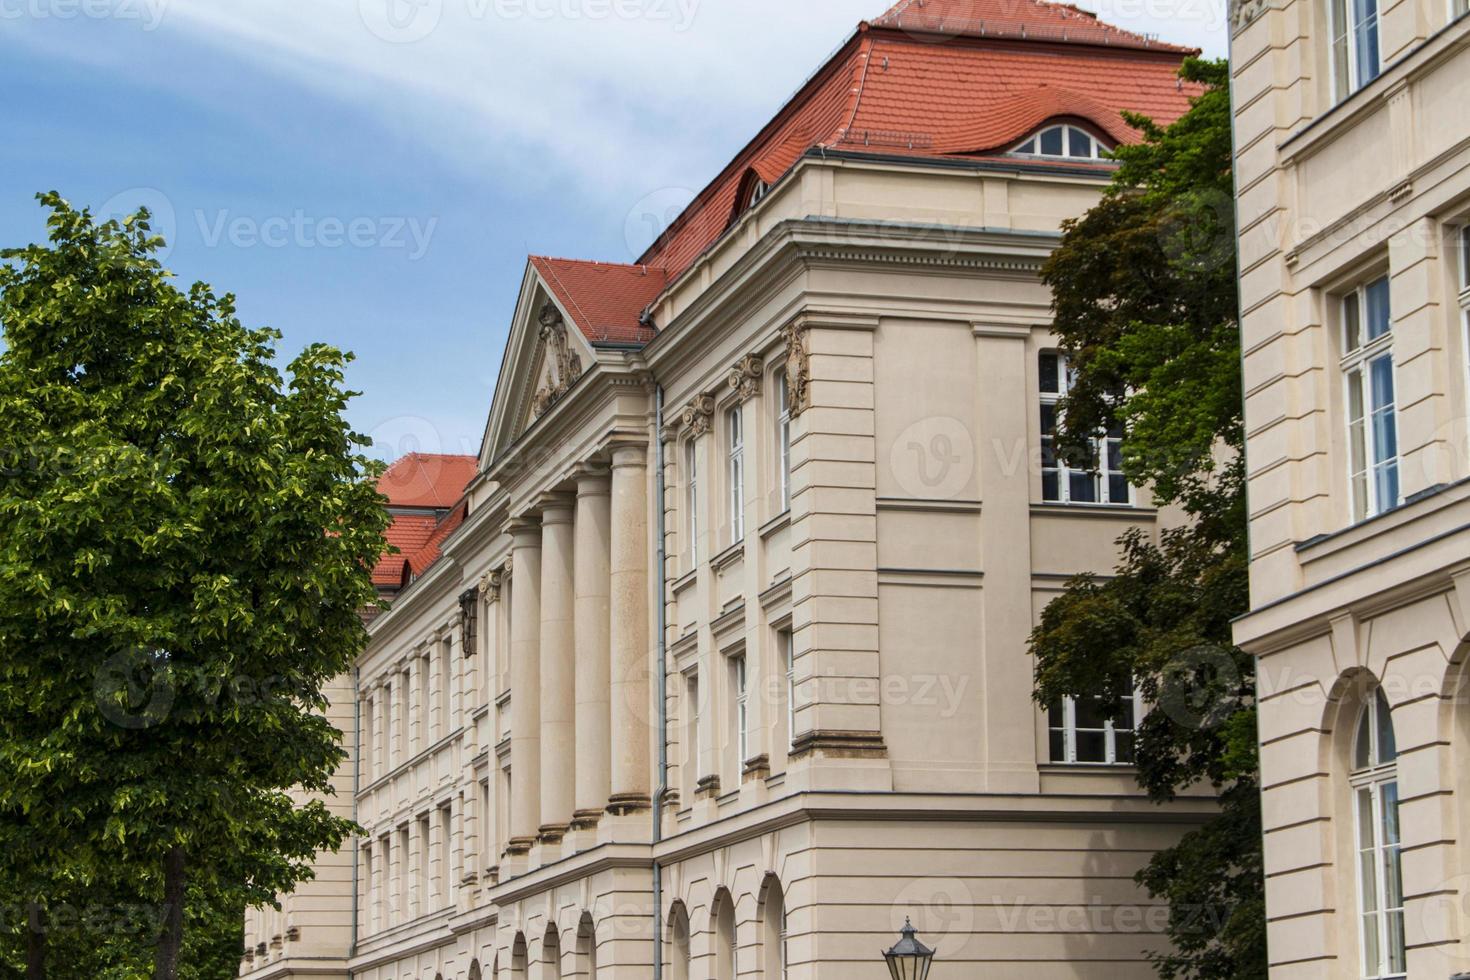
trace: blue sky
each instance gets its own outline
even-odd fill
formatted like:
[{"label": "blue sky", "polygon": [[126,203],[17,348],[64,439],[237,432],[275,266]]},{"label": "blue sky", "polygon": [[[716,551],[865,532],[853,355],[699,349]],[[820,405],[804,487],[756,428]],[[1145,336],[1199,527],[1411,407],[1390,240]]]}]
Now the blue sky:
[{"label": "blue sky", "polygon": [[[0,85],[6,93],[0,156],[0,245],[19,245],[45,236],[35,192],[55,188],[74,203],[117,214],[147,203],[173,244],[167,263],[185,283],[200,279],[237,294],[243,319],[284,331],[283,355],[319,340],[355,351],[353,425],[373,436],[384,459],[410,451],[477,452],[527,252],[629,262],[864,17],[882,12],[883,0],[0,0]],[[1225,53],[1223,0],[1083,0],[1112,23]]]}]

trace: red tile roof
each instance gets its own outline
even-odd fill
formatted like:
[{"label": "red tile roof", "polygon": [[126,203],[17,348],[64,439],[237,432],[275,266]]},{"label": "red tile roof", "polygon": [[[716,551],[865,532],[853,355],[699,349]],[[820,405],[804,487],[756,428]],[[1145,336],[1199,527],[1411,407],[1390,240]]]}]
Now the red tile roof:
[{"label": "red tile roof", "polygon": [[638,265],[626,265],[532,256],[530,261],[553,294],[591,343],[644,343],[653,338],[653,331],[640,322],[641,313],[667,285],[668,277],[664,269]]},{"label": "red tile roof", "polygon": [[[1120,143],[1136,142],[1140,135],[1124,122],[1123,111],[1137,112],[1165,125],[1183,115],[1199,88],[1181,83],[1176,74],[1185,56],[1199,53],[1109,25],[1071,4],[1029,0],[901,0],[876,20],[864,23],[646,251],[635,266],[532,257],[532,265],[576,323],[593,342],[642,343],[653,335],[639,320],[649,305],[729,229],[753,180],[774,184],[813,149],[936,158],[980,158],[1005,153],[1051,118],[1078,118]],[[1045,161],[1043,165],[1101,169],[1071,161]],[[1033,165],[1008,157],[1010,166]]]},{"label": "red tile roof", "polygon": [[378,490],[388,498],[390,506],[438,509],[448,508],[460,499],[467,485],[477,472],[478,460],[472,456],[417,453],[408,453],[391,464],[379,479]]},{"label": "red tile roof", "polygon": [[394,518],[385,535],[390,548],[373,569],[373,583],[381,589],[397,590],[412,578],[421,575],[439,559],[443,542],[463,523],[469,512],[464,490],[478,471],[478,459],[469,456],[410,453],[393,463],[379,479],[379,491],[387,497]]}]

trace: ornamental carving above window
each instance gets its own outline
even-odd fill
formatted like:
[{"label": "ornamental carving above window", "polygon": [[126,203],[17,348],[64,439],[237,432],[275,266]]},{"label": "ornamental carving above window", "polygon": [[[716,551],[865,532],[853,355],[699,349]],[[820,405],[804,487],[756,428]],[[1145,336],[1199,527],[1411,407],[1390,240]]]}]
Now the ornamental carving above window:
[{"label": "ornamental carving above window", "polygon": [[539,315],[541,346],[545,352],[546,378],[532,399],[533,418],[539,418],[581,377],[583,370],[580,354],[571,346],[563,316],[554,303],[546,302]]}]

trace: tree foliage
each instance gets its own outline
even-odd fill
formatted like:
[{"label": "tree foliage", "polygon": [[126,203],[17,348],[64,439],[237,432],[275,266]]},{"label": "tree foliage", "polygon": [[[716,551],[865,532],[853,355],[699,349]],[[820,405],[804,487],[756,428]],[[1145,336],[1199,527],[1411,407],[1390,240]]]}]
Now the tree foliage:
[{"label": "tree foliage", "polygon": [[[200,283],[181,291],[158,262],[147,213],[103,224],[49,193],[49,243],[0,252],[0,318],[7,349],[0,356],[0,839],[0,873],[46,922],[65,910],[96,913],[106,923],[133,903],[158,912],[141,934],[112,939],[119,970],[139,970],[139,950],[159,980],[180,976],[180,949],[217,943],[220,923],[308,878],[316,850],[338,847],[353,827],[307,796],[325,793],[343,754],[339,734],[325,718],[324,684],[348,668],[366,640],[358,611],[376,601],[368,570],[383,548],[387,518],[361,438],[344,423],[346,355],[326,346],[309,346],[282,372],[275,367],[277,331],[247,328],[237,318],[233,299]],[[73,972],[55,956],[52,976],[109,974]]]},{"label": "tree foliage", "polygon": [[1138,728],[1137,779],[1155,801],[1165,802],[1194,787],[1210,787],[1220,796],[1221,814],[1156,856],[1137,878],[1155,896],[1169,900],[1172,949],[1154,957],[1160,977],[1206,980],[1266,977],[1266,970],[1253,660],[1231,642],[1231,620],[1248,609],[1242,406],[1228,69],[1224,63],[1190,60],[1180,74],[1201,89],[1188,112],[1167,128],[1130,116],[1145,140],[1115,151],[1119,167],[1100,204],[1064,228],[1064,238],[1042,274],[1055,296],[1055,329],[1076,376],[1062,407],[1058,447],[1073,465],[1090,466],[1097,431],[1123,425],[1123,466],[1133,483],[1150,487],[1157,504],[1181,510],[1184,520],[1156,538],[1135,530],[1121,540],[1122,559],[1112,578],[1080,576],[1045,609],[1032,638],[1038,703],[1051,704],[1064,695],[1101,693],[1107,712],[1121,716],[1124,695],[1134,682],[1152,708]]}]

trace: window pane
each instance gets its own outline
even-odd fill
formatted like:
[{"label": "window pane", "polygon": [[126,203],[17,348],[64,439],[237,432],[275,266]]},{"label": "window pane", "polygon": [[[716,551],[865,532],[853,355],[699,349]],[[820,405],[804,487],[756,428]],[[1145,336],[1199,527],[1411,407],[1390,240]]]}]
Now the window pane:
[{"label": "window pane", "polygon": [[1043,473],[1042,479],[1043,485],[1043,501],[1061,501],[1059,474],[1054,471]]},{"label": "window pane", "polygon": [[[1470,225],[1460,228],[1459,239],[1459,244],[1461,279],[1460,284],[1462,290],[1470,290]],[[1470,0],[1462,0],[1458,8],[1463,14],[1470,5]]]},{"label": "window pane", "polygon": [[1397,757],[1396,740],[1390,707],[1380,688],[1375,698],[1375,712],[1378,731],[1378,753],[1375,762],[1380,765],[1394,761]]},{"label": "window pane", "polygon": [[1391,974],[1401,975],[1406,972],[1406,949],[1404,933],[1404,912],[1395,912],[1389,914],[1387,919],[1389,946],[1389,970]]},{"label": "window pane", "polygon": [[1054,353],[1043,353],[1039,358],[1040,391],[1047,393],[1059,393],[1059,356]]},{"label": "window pane", "polygon": [[1385,276],[1369,284],[1365,289],[1367,336],[1369,342],[1391,331],[1391,308],[1389,279]]},{"label": "window pane", "polygon": [[1127,479],[1120,475],[1110,475],[1108,484],[1109,501],[1113,503],[1129,503],[1130,494]]},{"label": "window pane", "polygon": [[1106,737],[1104,732],[1088,732],[1078,731],[1076,735],[1076,762],[1103,763],[1107,761],[1106,752]]},{"label": "window pane", "polygon": [[1353,758],[1353,771],[1362,771],[1372,768],[1371,747],[1371,717],[1366,709],[1360,715],[1356,734]]},{"label": "window pane", "polygon": [[[1357,822],[1359,834],[1359,850],[1370,851],[1375,848],[1374,835],[1376,824],[1373,809],[1373,794],[1371,788],[1362,788],[1356,791],[1357,817]],[[1376,904],[1371,906],[1365,905],[1365,909],[1376,909]]]},{"label": "window pane", "polygon": [[1397,781],[1383,783],[1382,792],[1383,828],[1383,844],[1397,848],[1400,842],[1399,813],[1399,798]]},{"label": "window pane", "polygon": [[1377,6],[1376,0],[1352,0],[1354,17],[1354,39],[1358,88],[1377,77],[1380,71]]},{"label": "window pane", "polygon": [[1351,352],[1359,348],[1362,344],[1361,333],[1361,310],[1359,296],[1355,292],[1344,297],[1342,304],[1344,327],[1345,352]]},{"label": "window pane", "polygon": [[1393,363],[1391,356],[1383,356],[1374,359],[1370,364],[1369,368],[1371,379],[1371,408],[1376,413],[1395,405]]},{"label": "window pane", "polygon": [[1097,502],[1097,478],[1091,474],[1085,473],[1069,473],[1069,486],[1070,500],[1074,502]]},{"label": "window pane", "polygon": [[1068,141],[1068,155],[1073,157],[1090,158],[1094,156],[1092,148],[1092,137],[1084,131],[1075,127],[1067,127]]},{"label": "window pane", "polygon": [[1134,748],[1134,736],[1132,732],[1120,732],[1115,734],[1115,761],[1122,764],[1131,764],[1135,761]]},{"label": "window pane", "polygon": [[1075,713],[1075,724],[1078,729],[1094,729],[1101,730],[1105,728],[1107,720],[1101,709],[1101,700],[1095,697],[1077,698]]},{"label": "window pane", "polygon": [[1050,760],[1054,762],[1066,762],[1071,760],[1067,759],[1065,745],[1065,732],[1058,730],[1052,730],[1050,733]]},{"label": "window pane", "polygon": [[1061,127],[1053,127],[1042,132],[1039,138],[1041,154],[1052,156],[1063,156],[1063,135]]},{"label": "window pane", "polygon": [[1381,513],[1394,508],[1398,506],[1400,494],[1398,468],[1396,463],[1390,463],[1374,469],[1374,490],[1377,500],[1377,512]]},{"label": "window pane", "polygon": [[1041,407],[1041,430],[1044,435],[1049,435],[1054,434],[1057,428],[1057,405],[1049,403],[1044,403]]},{"label": "window pane", "polygon": [[1036,142],[1034,138],[1019,146],[1015,152],[1025,154],[1036,154]]}]

